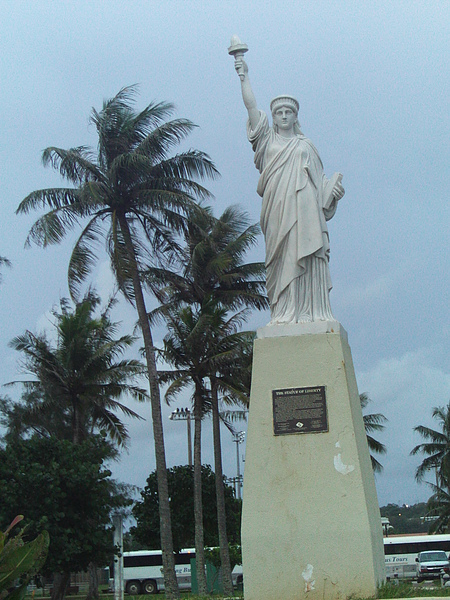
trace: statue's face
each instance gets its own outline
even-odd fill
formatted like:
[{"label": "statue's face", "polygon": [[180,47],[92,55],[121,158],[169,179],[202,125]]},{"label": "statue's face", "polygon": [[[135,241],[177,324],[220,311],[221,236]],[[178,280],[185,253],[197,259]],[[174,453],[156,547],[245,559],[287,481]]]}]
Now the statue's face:
[{"label": "statue's face", "polygon": [[273,120],[273,124],[277,126],[279,129],[286,130],[291,130],[297,120],[297,116],[295,112],[291,108],[287,106],[279,106],[276,110],[272,115]]}]

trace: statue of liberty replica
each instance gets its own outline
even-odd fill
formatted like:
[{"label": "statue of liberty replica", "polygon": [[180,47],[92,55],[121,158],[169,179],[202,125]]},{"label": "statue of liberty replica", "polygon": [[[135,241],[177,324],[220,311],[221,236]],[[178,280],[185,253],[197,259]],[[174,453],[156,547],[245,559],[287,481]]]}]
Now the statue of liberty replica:
[{"label": "statue of liberty replica", "polygon": [[269,325],[258,330],[254,346],[252,381],[244,479],[242,541],[245,600],[271,600],[278,597],[288,600],[340,600],[349,596],[364,597],[375,596],[379,584],[385,580],[382,530],[374,480],[364,427],[351,353],[345,330],[333,316],[329,298],[331,283],[329,268],[330,247],[327,223],[334,215],[344,192],[341,173],[326,177],[319,154],[312,142],[302,133],[298,119],[299,103],[295,97],[286,94],[275,97],[270,104],[272,124],[257,104],[243,56],[248,48],[234,35],[228,52],[235,58],[235,68],[240,78],[243,101],[248,114],[247,135],[253,149],[255,165],[260,174],[256,189],[262,199],[261,225],[265,240],[267,289],[271,310]]}]

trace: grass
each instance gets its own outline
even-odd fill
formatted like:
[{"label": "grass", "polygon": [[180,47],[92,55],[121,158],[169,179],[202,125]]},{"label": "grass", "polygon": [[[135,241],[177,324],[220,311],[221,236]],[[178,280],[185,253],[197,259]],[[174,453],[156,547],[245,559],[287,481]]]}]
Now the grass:
[{"label": "grass", "polygon": [[421,597],[450,597],[450,588],[441,587],[439,580],[434,585],[427,582],[414,585],[410,583],[386,583],[379,588],[378,595],[379,599],[412,598]]},{"label": "grass", "polygon": [[[433,584],[426,582],[419,584],[413,584],[410,582],[387,582],[378,589],[377,599],[384,600],[401,598],[434,597],[450,597],[450,588],[441,587],[438,580]],[[191,594],[190,592],[181,592],[181,600],[211,600],[212,597],[215,600],[221,600],[225,597],[219,594],[211,595],[205,597]],[[139,595],[133,596],[125,595],[125,600],[165,600],[165,594],[162,592],[153,596],[145,595]],[[69,598],[73,600],[85,600],[86,593],[72,596],[65,595]],[[114,600],[113,594],[100,594],[100,600]],[[237,600],[244,600],[243,592],[235,592],[234,597]],[[374,598],[355,598],[353,597],[348,600],[374,600]],[[35,600],[49,600],[49,595],[41,598]],[[31,595],[27,595],[27,600],[31,600]]]},{"label": "grass", "polygon": [[[380,586],[376,599],[383,600],[402,598],[433,597],[450,597],[450,588],[442,588],[438,582],[434,585],[427,583],[420,585],[409,583],[394,583],[390,582]],[[211,595],[205,597],[191,594],[190,592],[181,592],[181,600],[211,600],[212,597],[215,600],[221,600],[225,597],[219,594]],[[145,595],[139,595],[133,596],[125,595],[125,600],[165,600],[165,594],[162,592],[153,596]],[[65,597],[74,600],[85,600],[86,593],[71,596],[67,595]],[[100,600],[114,600],[113,594],[101,594]],[[243,592],[235,592],[234,597],[237,600],[244,600]],[[355,598],[353,597],[348,600],[374,600],[374,598]],[[49,595],[35,600],[49,600]],[[27,595],[25,600],[32,600],[32,595]]]}]

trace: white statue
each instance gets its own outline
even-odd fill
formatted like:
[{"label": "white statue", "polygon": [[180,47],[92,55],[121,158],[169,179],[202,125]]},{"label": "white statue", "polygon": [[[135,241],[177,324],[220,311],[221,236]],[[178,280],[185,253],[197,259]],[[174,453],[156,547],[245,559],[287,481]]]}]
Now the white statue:
[{"label": "white statue", "polygon": [[255,97],[250,84],[247,65],[243,59],[243,53],[247,51],[247,46],[241,43],[237,36],[233,36],[229,53],[235,56],[235,67],[240,77],[244,103],[248,111],[247,135],[255,153],[254,163],[261,174],[256,192],[262,197],[261,226],[265,238],[267,291],[271,308],[271,325],[334,320],[329,301],[331,282],[329,271],[329,238],[326,222],[335,215],[338,200],[345,194],[341,183],[342,175],[336,172],[330,181],[324,176],[322,163],[314,144],[302,134],[297,118],[299,107],[298,101],[291,96],[285,95],[274,98],[271,103],[273,126],[269,126],[266,114],[258,109]]}]

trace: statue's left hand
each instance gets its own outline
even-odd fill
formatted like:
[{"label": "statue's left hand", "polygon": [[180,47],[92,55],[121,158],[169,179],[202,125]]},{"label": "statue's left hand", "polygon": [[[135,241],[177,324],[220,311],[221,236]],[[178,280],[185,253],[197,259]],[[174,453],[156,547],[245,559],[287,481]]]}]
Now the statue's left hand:
[{"label": "statue's left hand", "polygon": [[334,187],[333,190],[333,195],[336,200],[337,201],[341,199],[344,196],[345,192],[345,191],[341,183],[339,182],[337,182]]}]

